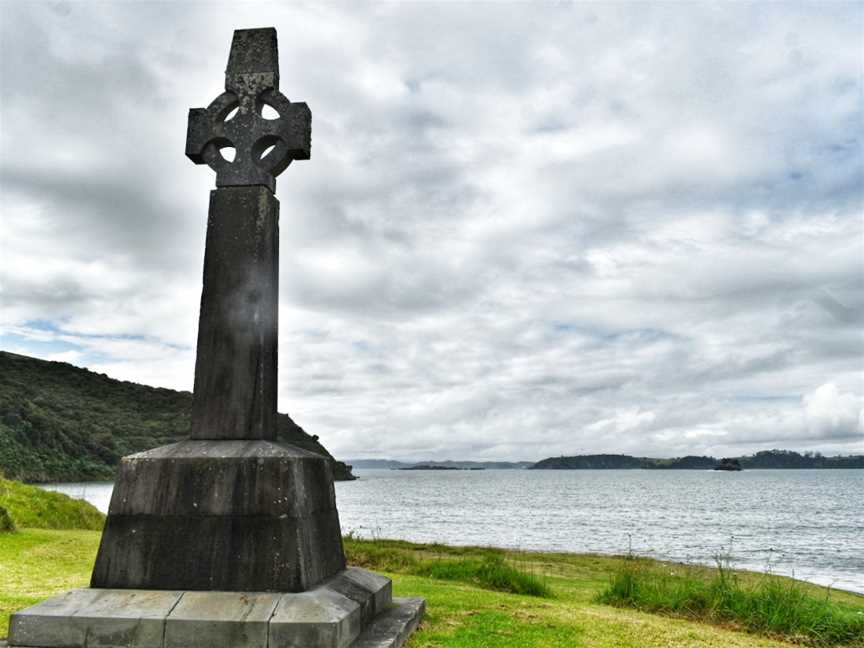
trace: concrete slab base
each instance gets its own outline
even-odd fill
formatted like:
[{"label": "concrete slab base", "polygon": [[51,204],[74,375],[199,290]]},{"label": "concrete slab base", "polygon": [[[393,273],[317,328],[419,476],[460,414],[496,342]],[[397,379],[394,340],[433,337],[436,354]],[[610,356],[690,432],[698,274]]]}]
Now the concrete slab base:
[{"label": "concrete slab base", "polygon": [[351,648],[401,648],[419,625],[425,613],[425,600],[418,598],[394,598],[389,609],[379,615],[372,623],[351,646]]},{"label": "concrete slab base", "polygon": [[16,613],[10,619],[9,648],[400,648],[420,622],[425,610],[423,599],[393,599],[390,579],[359,568],[349,568],[312,590],[300,593],[171,591],[114,589],[85,589],[73,590]]}]

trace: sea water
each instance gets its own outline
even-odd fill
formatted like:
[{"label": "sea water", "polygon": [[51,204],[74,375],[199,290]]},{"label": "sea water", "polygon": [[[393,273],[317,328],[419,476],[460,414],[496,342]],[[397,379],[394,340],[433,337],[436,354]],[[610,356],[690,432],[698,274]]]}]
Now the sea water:
[{"label": "sea water", "polygon": [[[626,553],[710,565],[718,558],[731,560],[734,567],[776,573],[864,593],[864,470],[748,470],[738,473],[680,470],[583,470],[549,471],[519,470],[440,471],[356,470],[357,481],[336,483],[337,501],[343,532],[363,536],[463,545],[501,546],[520,549],[609,554]],[[87,500],[106,512],[112,488],[111,483],[51,484],[45,487]]]}]

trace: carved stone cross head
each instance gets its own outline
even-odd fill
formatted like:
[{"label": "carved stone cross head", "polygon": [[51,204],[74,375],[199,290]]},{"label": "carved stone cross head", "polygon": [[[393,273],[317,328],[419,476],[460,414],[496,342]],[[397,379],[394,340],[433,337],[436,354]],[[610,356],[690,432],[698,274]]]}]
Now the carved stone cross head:
[{"label": "carved stone cross head", "polygon": [[[292,161],[309,159],[311,142],[311,113],[306,103],[292,103],[279,92],[278,53],[275,28],[235,30],[226,74],[225,91],[206,108],[197,108],[189,110],[186,155],[197,164],[206,164],[216,170],[216,187],[263,185],[275,192],[275,179]],[[234,157],[231,161],[222,151],[234,148]]]}]

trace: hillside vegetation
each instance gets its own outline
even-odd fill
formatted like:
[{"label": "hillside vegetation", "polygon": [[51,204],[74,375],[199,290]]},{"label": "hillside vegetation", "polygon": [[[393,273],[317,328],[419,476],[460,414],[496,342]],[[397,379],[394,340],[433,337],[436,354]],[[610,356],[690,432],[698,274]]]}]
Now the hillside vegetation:
[{"label": "hillside vegetation", "polygon": [[738,462],[743,469],[823,469],[864,468],[864,456],[858,455],[827,457],[817,453],[807,453],[803,454],[786,450],[767,450],[746,456],[720,459],[706,456],[688,456],[668,459],[636,457],[626,455],[606,454],[551,457],[538,462],[530,468],[535,469],[687,469],[710,470],[724,462]]},{"label": "hillside vegetation", "polygon": [[[188,437],[193,394],[116,380],[66,363],[52,362],[0,351],[0,469],[8,478],[30,482],[112,480],[121,456],[175,442]],[[279,438],[285,442],[333,458],[315,437],[309,435],[286,415],[281,413],[278,417]],[[334,476],[338,479],[353,479],[349,466],[333,460]]]},{"label": "hillside vegetation", "polygon": [[418,466],[425,466],[462,469],[478,469],[501,470],[511,469],[515,470],[529,468],[535,464],[530,461],[509,462],[503,461],[473,461],[467,460],[461,461],[447,460],[443,461],[433,460],[410,461],[412,462],[384,459],[347,459],[354,469],[403,469]]}]

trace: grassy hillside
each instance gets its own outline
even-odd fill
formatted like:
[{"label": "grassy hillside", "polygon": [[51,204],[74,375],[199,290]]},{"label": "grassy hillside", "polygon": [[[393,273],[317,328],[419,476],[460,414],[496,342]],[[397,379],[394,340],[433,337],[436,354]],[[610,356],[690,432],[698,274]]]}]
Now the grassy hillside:
[{"label": "grassy hillside", "polygon": [[[31,482],[103,480],[113,479],[120,458],[125,455],[177,441],[189,435],[192,394],[116,380],[66,363],[50,362],[0,351],[0,469],[8,478]],[[285,442],[331,457],[315,437],[307,434],[284,413],[278,416],[279,437]],[[334,474],[337,479],[351,479],[350,468],[334,460]]]},{"label": "grassy hillside", "polygon": [[0,524],[0,531],[11,531],[17,528],[70,529],[101,530],[105,519],[104,515],[86,501],[73,499],[63,494],[44,491],[36,487],[5,479],[0,475],[0,518],[7,521],[6,525]]},{"label": "grassy hillside", "polygon": [[[623,558],[550,553],[507,552],[488,548],[456,548],[437,545],[419,545],[396,541],[370,541],[346,538],[346,550],[350,563],[379,571],[393,577],[395,596],[425,596],[429,609],[420,630],[412,637],[406,648],[655,648],[662,645],[684,648],[781,648],[792,644],[769,636],[747,632],[742,625],[732,623],[712,624],[603,604],[598,601],[623,563]],[[99,532],[24,530],[14,534],[0,534],[0,638],[6,633],[9,613],[71,588],[87,586],[99,540]],[[441,571],[436,566],[483,561],[490,557],[503,560],[547,584],[552,596],[533,596],[494,590],[470,576],[451,578],[452,570],[445,570],[443,577],[428,576]],[[864,613],[864,598],[839,592],[830,592],[831,601]],[[821,600],[829,595],[826,589],[805,584],[800,586]],[[660,568],[672,569],[673,565],[648,561]]]}]

